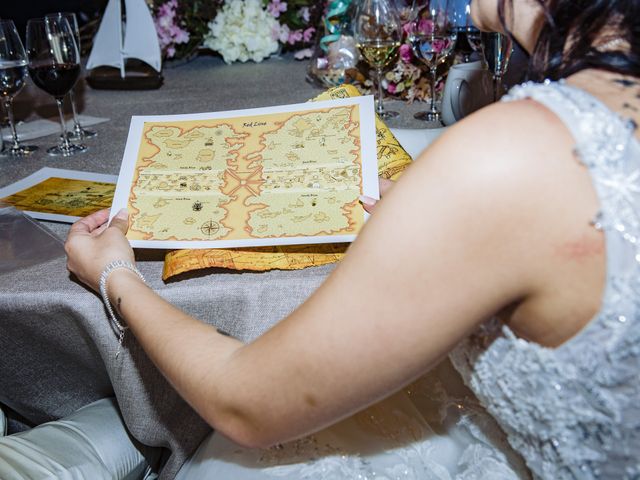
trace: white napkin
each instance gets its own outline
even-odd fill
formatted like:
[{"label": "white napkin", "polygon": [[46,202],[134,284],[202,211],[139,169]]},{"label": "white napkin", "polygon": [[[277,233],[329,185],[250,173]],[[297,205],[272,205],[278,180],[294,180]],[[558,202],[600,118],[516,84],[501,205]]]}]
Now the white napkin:
[{"label": "white napkin", "polygon": [[[16,125],[16,129],[20,141],[25,141],[53,134],[60,134],[60,125],[59,120],[49,119],[39,119],[31,121],[21,122]],[[108,121],[110,118],[88,116],[84,115],[78,115],[79,123],[84,127],[101,123]],[[8,128],[2,128],[2,138],[6,141],[12,140],[10,129]],[[66,120],[66,127],[68,132],[72,131],[74,126],[73,119]]]},{"label": "white napkin", "polygon": [[424,149],[434,140],[446,130],[446,126],[445,128],[419,129],[390,128],[391,131],[402,146],[411,157],[415,160]]}]

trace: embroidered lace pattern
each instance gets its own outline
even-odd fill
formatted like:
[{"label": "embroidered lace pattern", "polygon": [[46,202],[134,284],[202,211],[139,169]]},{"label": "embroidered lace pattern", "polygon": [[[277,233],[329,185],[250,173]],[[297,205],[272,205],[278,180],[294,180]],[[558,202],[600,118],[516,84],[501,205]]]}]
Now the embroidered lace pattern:
[{"label": "embroidered lace pattern", "polygon": [[621,118],[589,94],[561,82],[545,82],[545,84],[525,84],[512,90],[505,101],[531,98],[543,104],[556,113],[572,132],[576,142],[575,153],[589,171],[600,202],[600,211],[593,222],[594,227],[604,231],[607,257],[607,280],[600,311],[581,332],[557,348],[548,348],[517,338],[509,328],[493,320],[484,325],[453,352],[450,358],[467,383],[501,426],[515,450],[520,452],[536,477],[544,479],[640,479],[640,144],[634,137],[635,124]]}]

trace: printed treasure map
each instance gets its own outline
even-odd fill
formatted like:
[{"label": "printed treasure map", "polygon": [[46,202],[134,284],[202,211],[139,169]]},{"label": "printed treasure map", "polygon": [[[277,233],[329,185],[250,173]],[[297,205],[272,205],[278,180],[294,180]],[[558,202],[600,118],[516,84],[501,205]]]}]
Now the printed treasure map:
[{"label": "printed treasure map", "polygon": [[367,217],[359,201],[360,194],[378,199],[376,144],[373,102],[371,97],[358,97],[332,101],[221,113],[147,117],[133,117],[111,215],[126,205],[130,214],[129,238],[133,246],[156,248],[205,248],[348,242],[354,239]]},{"label": "printed treasure map", "polygon": [[45,167],[17,182],[0,189],[0,204],[8,204],[38,219],[58,221],[71,223],[98,210],[111,207],[117,176],[96,173]]}]

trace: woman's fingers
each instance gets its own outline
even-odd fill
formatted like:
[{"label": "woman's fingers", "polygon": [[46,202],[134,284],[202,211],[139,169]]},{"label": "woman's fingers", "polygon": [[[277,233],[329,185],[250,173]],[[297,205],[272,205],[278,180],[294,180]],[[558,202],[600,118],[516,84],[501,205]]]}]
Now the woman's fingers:
[{"label": "woman's fingers", "polygon": [[379,178],[379,182],[380,196],[384,196],[389,189],[395,184],[395,182],[391,180],[383,178]]},{"label": "woman's fingers", "polygon": [[[378,201],[378,200],[362,195],[364,196],[360,196],[360,202],[362,203],[363,207],[368,213],[372,213],[373,210]],[[385,195],[395,183],[394,181],[383,178],[379,178],[379,188],[381,197]]]},{"label": "woman's fingers", "polygon": [[128,230],[128,211],[123,207],[113,218],[109,226],[110,227],[114,227],[121,231],[124,234],[126,234]]},{"label": "woman's fingers", "polygon": [[110,209],[103,209],[79,220],[73,224],[70,230],[70,234],[79,233],[84,233],[89,234],[102,225],[108,220]]},{"label": "woman's fingers", "polygon": [[364,209],[369,213],[371,213],[375,206],[378,201],[378,200],[363,195],[359,197],[360,201],[362,204]]}]

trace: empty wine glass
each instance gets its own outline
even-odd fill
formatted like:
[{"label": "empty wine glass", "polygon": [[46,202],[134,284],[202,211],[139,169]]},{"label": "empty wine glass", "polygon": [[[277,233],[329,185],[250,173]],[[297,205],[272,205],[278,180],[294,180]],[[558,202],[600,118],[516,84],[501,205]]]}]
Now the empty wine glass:
[{"label": "empty wine glass", "polygon": [[430,74],[431,102],[429,111],[416,113],[414,117],[418,119],[433,122],[440,122],[440,112],[436,104],[436,94],[437,70],[439,65],[444,64],[453,51],[456,43],[457,33],[452,24],[452,13],[453,3],[446,0],[429,0],[426,6],[419,11],[417,19],[417,29],[413,43],[413,48],[416,55],[429,69]]},{"label": "empty wine glass", "polygon": [[376,112],[382,118],[389,118],[397,116],[399,112],[385,111],[383,101],[382,75],[383,69],[393,61],[401,44],[402,32],[400,20],[397,13],[390,0],[363,0],[359,4],[355,14],[354,31],[354,36],[357,45],[364,59],[376,72],[378,90]]},{"label": "empty wine glass", "polygon": [[452,24],[457,33],[456,49],[462,53],[464,62],[468,63],[473,52],[481,53],[481,35],[479,30],[473,24],[471,17],[471,0],[449,0],[453,2],[452,11]]},{"label": "empty wine glass", "polygon": [[69,92],[76,82],[80,74],[79,54],[75,40],[73,29],[65,18],[30,19],[27,24],[27,48],[29,73],[35,85],[55,98],[61,122],[61,144],[47,150],[47,154],[67,156],[86,151],[86,146],[75,144],[70,142],[67,135],[64,118],[63,104],[64,96]]},{"label": "empty wine glass", "polygon": [[12,106],[13,99],[24,87],[27,74],[27,56],[14,24],[12,20],[0,20],[0,95],[7,114],[8,123],[12,136],[12,144],[2,151],[2,155],[25,156],[34,152],[38,147],[21,145],[17,135]]},{"label": "empty wine glass", "polygon": [[490,33],[482,33],[485,52],[485,56],[490,69],[493,73],[494,93],[494,101],[499,100],[502,95],[503,91],[502,79],[507,70],[513,47],[511,38],[507,35],[499,33],[492,32]]},{"label": "empty wine glass", "polygon": [[[69,92],[69,97],[72,109],[74,125],[73,131],[69,133],[69,138],[76,140],[80,140],[84,138],[92,138],[98,134],[94,131],[88,130],[82,127],[79,121],[75,101],[73,87]],[[44,18],[51,18],[55,19],[64,18],[67,20],[73,31],[79,53],[81,48],[79,29],[76,16],[74,13],[62,12],[56,12],[58,13],[49,14]]]}]

